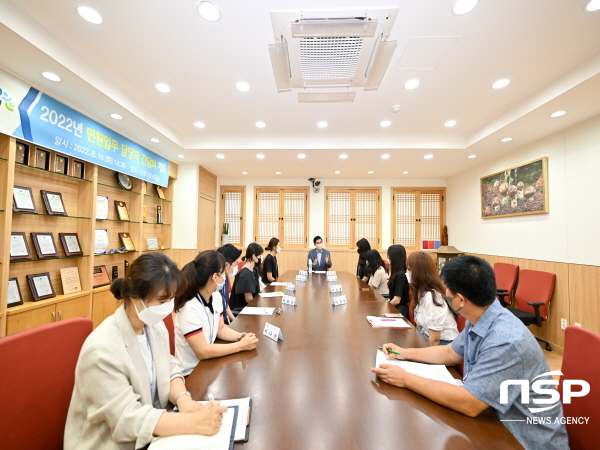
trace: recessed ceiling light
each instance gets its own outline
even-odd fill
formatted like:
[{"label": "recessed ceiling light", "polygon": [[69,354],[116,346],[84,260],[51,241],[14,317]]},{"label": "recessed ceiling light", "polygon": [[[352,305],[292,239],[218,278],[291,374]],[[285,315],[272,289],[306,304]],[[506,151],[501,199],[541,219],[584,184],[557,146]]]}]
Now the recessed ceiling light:
[{"label": "recessed ceiling light", "polygon": [[124,118],[120,115],[115,113],[111,114],[110,113],[110,117],[116,120],[121,120]]},{"label": "recessed ceiling light", "polygon": [[205,128],[205,123],[199,121],[194,123],[194,126],[201,129]]},{"label": "recessed ceiling light", "polygon": [[466,14],[474,9],[478,5],[478,0],[457,0],[452,9],[453,14],[458,15],[462,15]]},{"label": "recessed ceiling light", "polygon": [[415,79],[410,79],[412,80],[407,81],[404,86],[407,89],[414,89],[420,85],[420,84],[419,80]]},{"label": "recessed ceiling light", "polygon": [[323,121],[319,121],[317,124],[318,127],[321,128],[326,128],[328,124],[326,123],[328,122]]},{"label": "recessed ceiling light", "polygon": [[591,0],[586,6],[586,10],[591,12],[595,11],[600,10],[600,0]]},{"label": "recessed ceiling light", "polygon": [[301,153],[302,154],[298,154],[298,158],[303,159],[307,158],[306,157],[306,155]]},{"label": "recessed ceiling light", "polygon": [[181,154],[180,154],[176,156],[180,158],[182,159],[186,157],[185,156]]},{"label": "recessed ceiling light", "polygon": [[156,89],[161,92],[166,93],[170,92],[170,90],[171,90],[169,86],[163,83],[157,83],[155,86]]},{"label": "recessed ceiling light", "polygon": [[381,154],[381,159],[389,159],[390,157],[390,155],[388,154],[383,154],[382,156]]},{"label": "recessed ceiling light", "polygon": [[93,24],[102,24],[103,20],[100,14],[95,10],[89,7],[85,6],[81,6],[77,8],[78,14],[84,19],[89,22]]},{"label": "recessed ceiling light", "polygon": [[476,156],[478,155],[471,154],[473,155],[469,155],[468,158],[471,159],[478,157]]},{"label": "recessed ceiling light", "polygon": [[424,159],[432,159],[433,157],[433,155],[432,154],[428,154],[424,156]]},{"label": "recessed ceiling light", "polygon": [[59,82],[62,81],[61,78],[57,75],[51,72],[43,72],[42,75],[46,78],[51,81]]},{"label": "recessed ceiling light", "polygon": [[553,118],[562,116],[566,114],[566,111],[562,110],[561,111],[557,111],[551,114],[550,117],[554,117]]},{"label": "recessed ceiling light", "polygon": [[512,138],[511,137],[507,137],[500,140],[502,142],[508,142],[512,140]]},{"label": "recessed ceiling light", "polygon": [[340,174],[340,171],[336,171],[333,173],[337,174]]},{"label": "recessed ceiling light", "polygon": [[368,174],[372,174],[375,172],[373,171],[368,171]]},{"label": "recessed ceiling light", "polygon": [[340,154],[339,157],[340,159],[344,159],[348,158],[348,155],[346,154]]},{"label": "recessed ceiling light", "polygon": [[266,127],[266,123],[262,121],[257,121],[255,124],[256,127],[260,128],[264,128]]},{"label": "recessed ceiling light", "polygon": [[278,171],[278,172],[275,173],[278,175],[280,175],[282,173]]},{"label": "recessed ceiling light", "polygon": [[391,109],[393,113],[397,113],[401,110],[401,106],[399,105],[393,105]]},{"label": "recessed ceiling light", "polygon": [[220,20],[220,12],[216,6],[212,3],[208,1],[203,1],[198,4],[197,10],[200,16],[204,19],[208,21],[214,22]]},{"label": "recessed ceiling light", "polygon": [[215,156],[219,159],[223,159],[226,157],[222,154],[218,154]]},{"label": "recessed ceiling light", "polygon": [[161,141],[160,140],[156,138],[150,138],[150,141],[157,143]]},{"label": "recessed ceiling light", "polygon": [[500,89],[505,87],[509,85],[510,84],[510,80],[505,78],[504,79],[500,79],[495,82],[492,84],[492,88],[496,89]]},{"label": "recessed ceiling light", "polygon": [[457,122],[455,121],[457,120],[448,120],[450,121],[446,121],[444,125],[446,127],[451,127],[455,126]]},{"label": "recessed ceiling light", "polygon": [[263,154],[257,154],[257,158],[260,159],[264,159],[265,157],[265,155]]},{"label": "recessed ceiling light", "polygon": [[242,81],[240,81],[236,83],[236,88],[240,91],[245,92],[249,90],[250,88],[249,83]]},{"label": "recessed ceiling light", "polygon": [[408,171],[404,171],[403,174],[409,174],[409,172]]},{"label": "recessed ceiling light", "polygon": [[242,172],[243,175],[247,175],[248,173],[244,171],[245,172]]},{"label": "recessed ceiling light", "polygon": [[380,126],[386,128],[384,127],[389,127],[391,125],[391,121],[389,120],[385,120],[381,122],[380,121]]}]

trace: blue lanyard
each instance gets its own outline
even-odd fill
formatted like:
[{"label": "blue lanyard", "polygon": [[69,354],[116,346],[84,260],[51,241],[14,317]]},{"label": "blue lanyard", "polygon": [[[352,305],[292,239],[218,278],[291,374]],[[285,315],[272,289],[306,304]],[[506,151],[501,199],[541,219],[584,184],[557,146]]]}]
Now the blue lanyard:
[{"label": "blue lanyard", "polygon": [[151,366],[149,370],[148,367],[145,363],[149,378],[150,390],[150,396],[154,402],[154,391],[155,381],[154,383],[155,377],[155,366],[153,358],[153,355],[146,327],[145,328],[146,342],[148,350],[149,350],[151,358]]}]

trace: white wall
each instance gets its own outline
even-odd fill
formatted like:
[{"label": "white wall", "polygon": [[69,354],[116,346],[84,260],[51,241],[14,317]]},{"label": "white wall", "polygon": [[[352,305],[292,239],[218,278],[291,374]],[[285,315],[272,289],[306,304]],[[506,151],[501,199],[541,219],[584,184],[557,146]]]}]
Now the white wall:
[{"label": "white wall", "polygon": [[[447,220],[450,244],[466,252],[540,260],[593,265],[600,265],[600,192],[599,186],[600,158],[600,116],[567,130],[450,178],[447,181]],[[548,178],[549,214],[544,214],[491,219],[480,219],[480,178],[516,165],[528,162],[543,156],[548,156]]]},{"label": "white wall", "polygon": [[[312,238],[317,235],[325,236],[325,188],[336,186],[369,187],[381,188],[382,224],[382,248],[387,248],[391,243],[391,226],[392,198],[391,191],[393,187],[444,187],[446,184],[444,179],[408,179],[404,180],[396,179],[318,179],[321,183],[319,193],[313,193],[311,184],[307,179],[287,178],[268,179],[239,177],[241,178],[218,178],[219,191],[221,186],[240,185],[246,185],[245,224],[245,245],[254,241],[254,220],[255,186],[295,187],[310,187],[309,206],[309,218],[310,222],[308,228],[309,247],[312,246]],[[220,216],[220,211],[217,211],[217,221]],[[220,209],[220,201],[216,207]]]},{"label": "white wall", "polygon": [[197,249],[197,229],[198,207],[199,172],[197,163],[178,163],[178,178],[174,184],[172,234],[172,248],[181,249]]}]

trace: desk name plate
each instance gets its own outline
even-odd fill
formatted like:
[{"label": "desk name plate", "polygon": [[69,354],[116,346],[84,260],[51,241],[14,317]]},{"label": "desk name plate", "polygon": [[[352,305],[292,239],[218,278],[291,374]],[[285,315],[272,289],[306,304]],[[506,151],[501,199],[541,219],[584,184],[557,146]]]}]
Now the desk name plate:
[{"label": "desk name plate", "polygon": [[280,328],[270,324],[267,322],[263,331],[263,335],[264,335],[273,340],[277,342],[279,340],[283,340],[283,336]]},{"label": "desk name plate", "polygon": [[288,295],[284,295],[282,298],[282,303],[285,304],[295,306],[297,305],[297,301],[296,301],[295,297]]},{"label": "desk name plate", "polygon": [[299,273],[299,275],[307,276],[308,275],[308,271],[304,270],[300,270]]},{"label": "desk name plate", "polygon": [[296,277],[296,281],[306,281],[307,277],[304,275],[297,275]]},{"label": "desk name plate", "polygon": [[334,275],[335,276],[329,276],[328,274],[327,278],[327,282],[336,282],[338,281],[338,277]]},{"label": "desk name plate", "polygon": [[331,285],[329,290],[331,293],[338,292],[342,292],[342,285]]},{"label": "desk name plate", "polygon": [[285,288],[285,290],[287,290],[292,291],[292,292],[296,290],[295,287],[296,286],[292,283],[288,283]]},{"label": "desk name plate", "polygon": [[345,295],[340,295],[342,296],[334,296],[332,301],[332,305],[336,306],[339,305],[347,304],[347,299]]}]

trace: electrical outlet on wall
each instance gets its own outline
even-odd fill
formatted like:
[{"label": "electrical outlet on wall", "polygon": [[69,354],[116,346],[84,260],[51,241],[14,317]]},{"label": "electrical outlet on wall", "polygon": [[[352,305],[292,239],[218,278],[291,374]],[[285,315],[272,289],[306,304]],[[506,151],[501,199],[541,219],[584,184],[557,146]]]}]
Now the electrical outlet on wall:
[{"label": "electrical outlet on wall", "polygon": [[566,319],[562,318],[561,319],[561,329],[564,330],[565,330],[568,324]]},{"label": "electrical outlet on wall", "polygon": [[579,327],[581,327],[581,324],[576,322],[575,321],[574,326]]}]

